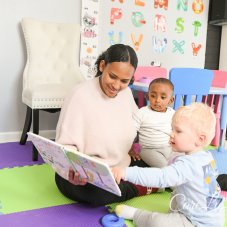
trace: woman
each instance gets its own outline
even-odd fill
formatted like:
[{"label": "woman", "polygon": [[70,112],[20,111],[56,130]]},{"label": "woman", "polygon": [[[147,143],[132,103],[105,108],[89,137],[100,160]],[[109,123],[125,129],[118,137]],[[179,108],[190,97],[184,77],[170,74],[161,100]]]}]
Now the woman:
[{"label": "woman", "polygon": [[[125,167],[130,165],[131,159],[128,153],[136,135],[136,130],[133,125],[132,114],[138,109],[134,101],[131,91],[128,86],[133,77],[138,61],[135,51],[129,46],[121,44],[117,44],[110,47],[103,53],[99,57],[96,62],[97,70],[96,78],[82,83],[77,86],[66,100],[62,108],[56,132],[56,141],[61,144],[72,146],[79,151],[96,158],[108,164],[110,167],[117,166]],[[89,203],[95,205],[102,205],[126,200],[139,195],[143,195],[147,193],[147,189],[143,187],[122,181],[119,186],[123,195],[120,197],[86,182],[86,179],[81,179],[78,173],[71,170],[69,172],[69,182],[56,174],[56,183],[60,191],[66,196],[73,200],[80,202]]]}]

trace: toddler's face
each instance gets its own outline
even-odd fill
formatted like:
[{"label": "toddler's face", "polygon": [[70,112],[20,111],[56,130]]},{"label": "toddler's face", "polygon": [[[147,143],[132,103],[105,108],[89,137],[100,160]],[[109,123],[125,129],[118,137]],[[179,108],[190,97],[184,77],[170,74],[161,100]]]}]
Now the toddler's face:
[{"label": "toddler's face", "polygon": [[179,152],[187,154],[191,154],[192,153],[198,149],[198,142],[199,138],[198,134],[194,128],[193,128],[191,123],[190,120],[185,117],[181,117],[176,120],[172,122],[172,132],[170,138],[170,144],[172,147],[173,151]]},{"label": "toddler's face", "polygon": [[155,84],[151,84],[149,89],[148,96],[148,97],[150,104],[151,109],[158,112],[165,112],[167,108],[173,101],[173,92],[171,88],[168,84],[160,83],[153,83]]}]

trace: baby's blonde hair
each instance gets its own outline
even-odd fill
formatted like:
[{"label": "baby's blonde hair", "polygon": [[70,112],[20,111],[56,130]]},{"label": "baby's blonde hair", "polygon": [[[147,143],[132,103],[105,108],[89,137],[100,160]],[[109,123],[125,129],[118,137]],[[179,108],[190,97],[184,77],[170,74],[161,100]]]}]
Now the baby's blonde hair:
[{"label": "baby's blonde hair", "polygon": [[195,102],[187,106],[182,106],[177,109],[173,117],[172,122],[179,122],[181,117],[187,118],[190,123],[191,127],[195,129],[198,134],[202,134],[206,136],[206,139],[204,145],[205,146],[209,145],[214,137],[215,133],[216,120],[215,115],[212,109],[208,106],[206,104],[200,103]]}]

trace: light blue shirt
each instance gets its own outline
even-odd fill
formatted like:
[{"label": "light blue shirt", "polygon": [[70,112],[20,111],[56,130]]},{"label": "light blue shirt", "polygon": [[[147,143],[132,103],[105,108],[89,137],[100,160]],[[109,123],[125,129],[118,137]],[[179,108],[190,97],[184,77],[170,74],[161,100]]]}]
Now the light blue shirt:
[{"label": "light blue shirt", "polygon": [[221,195],[221,190],[216,180],[217,175],[217,171],[213,157],[209,151],[200,151],[190,155],[185,155],[177,157],[171,165],[160,169],[158,168],[146,168],[130,167],[126,168],[126,175],[125,180],[148,187],[156,187],[160,188],[171,187],[175,187],[176,191],[177,211],[185,215],[192,223],[194,225],[198,227],[222,227],[224,224],[224,200]]}]

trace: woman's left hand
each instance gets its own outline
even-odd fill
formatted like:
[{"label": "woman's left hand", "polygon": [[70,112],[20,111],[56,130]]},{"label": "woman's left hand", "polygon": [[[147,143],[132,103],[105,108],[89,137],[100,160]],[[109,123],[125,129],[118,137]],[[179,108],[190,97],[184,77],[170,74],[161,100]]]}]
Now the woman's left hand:
[{"label": "woman's left hand", "polygon": [[137,152],[132,148],[134,147],[132,147],[129,152],[129,154],[133,159],[134,161],[139,160],[141,159],[138,153],[139,152]]},{"label": "woman's left hand", "polygon": [[73,184],[76,185],[83,185],[87,184],[87,179],[85,178],[81,178],[80,174],[78,172],[74,172],[74,171],[71,167],[69,170],[68,177],[68,181]]}]

